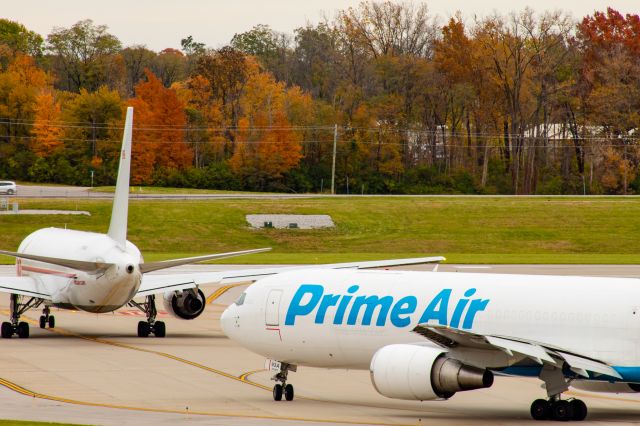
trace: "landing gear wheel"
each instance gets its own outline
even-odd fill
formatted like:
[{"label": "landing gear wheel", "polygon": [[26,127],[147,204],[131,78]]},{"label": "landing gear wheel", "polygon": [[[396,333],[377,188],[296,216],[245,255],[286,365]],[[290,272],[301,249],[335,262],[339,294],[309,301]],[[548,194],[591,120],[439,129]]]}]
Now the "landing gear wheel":
[{"label": "landing gear wheel", "polygon": [[281,384],[276,384],[273,388],[273,397],[275,401],[280,401],[282,400],[283,392],[283,388]]},{"label": "landing gear wheel", "polygon": [[588,412],[586,404],[582,400],[576,399],[570,400],[570,406],[573,412],[572,420],[579,421],[583,421],[586,417]]},{"label": "landing gear wheel", "polygon": [[17,327],[17,333],[20,339],[21,338],[28,338],[29,336],[29,324],[25,322],[20,322]]},{"label": "landing gear wheel", "polygon": [[166,328],[165,323],[161,321],[158,321],[154,323],[153,327],[153,331],[155,336],[160,338],[164,338],[166,334]]},{"label": "landing gear wheel", "polygon": [[55,329],[55,317],[53,316],[49,316],[48,322],[49,328],[53,329],[54,327]]},{"label": "landing gear wheel", "polygon": [[543,399],[536,399],[531,405],[530,411],[531,415],[534,420],[546,420],[550,418],[550,403]]},{"label": "landing gear wheel", "polygon": [[284,388],[284,394],[286,401],[292,401],[294,398],[294,389],[292,385],[291,384],[287,384]]},{"label": "landing gear wheel", "polygon": [[558,421],[568,421],[572,419],[573,415],[572,407],[568,401],[564,400],[559,400],[551,403],[551,419]]},{"label": "landing gear wheel", "polygon": [[150,325],[148,322],[144,321],[139,321],[138,324],[138,330],[137,328],[138,337],[148,337],[150,333],[151,329]]},{"label": "landing gear wheel", "polygon": [[47,320],[45,316],[43,314],[39,319],[39,327],[42,329],[46,328],[47,322]]},{"label": "landing gear wheel", "polygon": [[3,322],[0,328],[0,333],[2,338],[11,338],[14,333],[12,324],[8,322]]}]

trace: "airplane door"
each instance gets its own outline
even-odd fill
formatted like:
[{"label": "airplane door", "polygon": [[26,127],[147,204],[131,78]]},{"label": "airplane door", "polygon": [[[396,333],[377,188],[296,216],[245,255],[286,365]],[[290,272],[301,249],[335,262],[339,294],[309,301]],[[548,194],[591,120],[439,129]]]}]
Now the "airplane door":
[{"label": "airplane door", "polygon": [[271,290],[268,295],[266,303],[265,320],[266,326],[279,326],[279,310],[280,302],[282,294],[282,290]]}]

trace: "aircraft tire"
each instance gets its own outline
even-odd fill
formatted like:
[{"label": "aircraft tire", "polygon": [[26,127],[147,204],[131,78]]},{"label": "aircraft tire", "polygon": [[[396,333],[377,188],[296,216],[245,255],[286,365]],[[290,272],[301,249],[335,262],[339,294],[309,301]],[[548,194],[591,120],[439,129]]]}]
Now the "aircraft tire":
[{"label": "aircraft tire", "polygon": [[284,392],[285,400],[288,401],[292,401],[294,398],[294,389],[292,385],[291,384],[287,384],[284,388]]},{"label": "aircraft tire", "polygon": [[150,324],[146,321],[139,321],[138,323],[138,327],[137,331],[138,337],[148,337],[150,333]]},{"label": "aircraft tire", "polygon": [[29,336],[29,324],[25,322],[20,322],[18,325],[17,329],[17,333],[19,337],[20,338],[28,338]]},{"label": "aircraft tire", "polygon": [[280,401],[282,400],[283,392],[283,388],[281,384],[276,384],[273,388],[273,399],[276,401]]},{"label": "aircraft tire", "polygon": [[0,328],[0,334],[2,338],[11,338],[14,333],[12,324],[8,322],[3,322]]},{"label": "aircraft tire", "polygon": [[578,421],[582,421],[586,418],[588,411],[586,404],[581,400],[577,399],[573,399],[570,403],[572,410],[572,420]]},{"label": "aircraft tire", "polygon": [[51,315],[50,315],[48,319],[48,324],[51,329],[55,328],[55,317]]},{"label": "aircraft tire", "polygon": [[536,399],[531,405],[530,411],[531,415],[534,420],[546,420],[550,418],[550,413],[551,409],[550,404],[547,400],[541,399]]},{"label": "aircraft tire", "polygon": [[573,415],[572,408],[569,401],[563,400],[558,400],[551,403],[551,419],[558,421],[568,421],[572,419]]},{"label": "aircraft tire", "polygon": [[154,329],[154,334],[156,337],[163,338],[166,336],[166,328],[165,323],[161,321],[158,321],[154,323],[153,331]]},{"label": "aircraft tire", "polygon": [[45,329],[47,324],[47,321],[45,316],[43,314],[39,319],[39,326],[41,329]]}]

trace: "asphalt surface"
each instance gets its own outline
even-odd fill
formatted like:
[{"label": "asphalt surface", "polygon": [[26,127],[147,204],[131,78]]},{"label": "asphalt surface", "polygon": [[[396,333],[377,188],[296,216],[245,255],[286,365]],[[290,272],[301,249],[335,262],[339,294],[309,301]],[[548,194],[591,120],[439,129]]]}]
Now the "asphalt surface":
[{"label": "asphalt surface", "polygon": [[[296,388],[296,399],[291,402],[272,400],[270,374],[263,370],[264,359],[240,347],[225,337],[219,328],[219,317],[224,308],[242,291],[243,285],[223,291],[208,287],[207,294],[218,294],[202,316],[192,322],[169,318],[159,305],[161,319],[167,322],[167,338],[136,338],[136,323],[143,317],[128,307],[113,314],[100,315],[54,310],[56,329],[43,331],[36,326],[39,311],[30,311],[24,318],[31,323],[31,338],[0,340],[0,418],[112,425],[135,424],[280,425],[347,424],[438,425],[494,424],[509,425],[533,423],[528,414],[530,402],[546,394],[536,379],[497,378],[493,388],[457,394],[448,401],[417,402],[387,399],[377,394],[371,385],[368,372],[318,369],[303,367],[288,376]],[[574,275],[640,276],[640,266],[561,265],[503,266],[440,265],[439,271],[510,272]],[[591,394],[581,393],[580,397],[590,408],[588,424],[616,424],[637,423],[640,418],[640,395]],[[0,295],[0,316],[6,318],[8,313],[8,297]],[[175,272],[212,270],[212,265],[177,268]],[[2,266],[0,275],[12,275],[14,267]]]}]

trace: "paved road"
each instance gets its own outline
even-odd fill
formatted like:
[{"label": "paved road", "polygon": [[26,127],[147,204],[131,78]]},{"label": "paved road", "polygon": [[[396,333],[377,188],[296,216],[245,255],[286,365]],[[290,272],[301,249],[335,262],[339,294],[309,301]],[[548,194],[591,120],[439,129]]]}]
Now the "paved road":
[{"label": "paved road", "polygon": [[[55,311],[57,327],[54,331],[40,329],[32,325],[32,338],[0,340],[0,418],[9,418],[99,424],[174,424],[178,422],[219,425],[302,425],[325,424],[455,425],[486,424],[514,425],[529,422],[528,411],[531,400],[545,395],[537,379],[499,378],[491,389],[458,394],[447,402],[420,402],[391,400],[378,395],[371,386],[368,372],[301,368],[289,378],[296,387],[297,399],[292,402],[274,402],[271,397],[269,374],[263,371],[263,359],[228,340],[220,331],[219,317],[224,307],[242,291],[242,287],[235,287],[214,301],[200,318],[193,321],[182,321],[159,314],[167,323],[168,333],[165,339],[134,337],[139,314],[128,308],[113,314],[96,315],[69,311]],[[592,395],[580,396],[590,407],[590,422],[597,424],[620,424],[636,422],[640,417],[640,395]],[[481,269],[464,265],[441,265],[441,270],[485,272],[526,271],[582,275],[586,272],[603,272],[617,276],[636,276],[639,268],[624,266],[493,266]],[[208,270],[213,266],[189,266],[174,270],[178,272]],[[0,297],[0,316],[7,316],[7,297]],[[0,267],[0,275],[12,274],[12,267]],[[30,311],[27,318],[34,324],[39,313]]]},{"label": "paved road", "polygon": [[[338,194],[334,195],[326,194],[268,193],[214,193],[208,194],[204,193],[190,194],[147,194],[133,191],[129,196],[134,199],[178,200],[219,199],[294,199],[317,198],[371,197],[378,197],[383,196],[393,198],[417,197],[436,198],[457,198],[461,197],[476,198],[509,198],[518,197],[551,198],[566,198],[566,195],[528,195],[524,196],[504,195],[450,195],[446,194],[406,195],[388,194],[384,195],[376,194]],[[14,196],[0,196],[11,200],[15,198],[84,198],[107,199],[113,198],[113,193],[99,192],[92,192],[89,187],[61,186],[33,185],[18,185],[18,194]],[[617,195],[603,195],[591,196],[587,195],[579,197],[592,198],[601,198],[605,197],[616,198],[637,198],[639,195],[629,195],[625,196]]]}]

